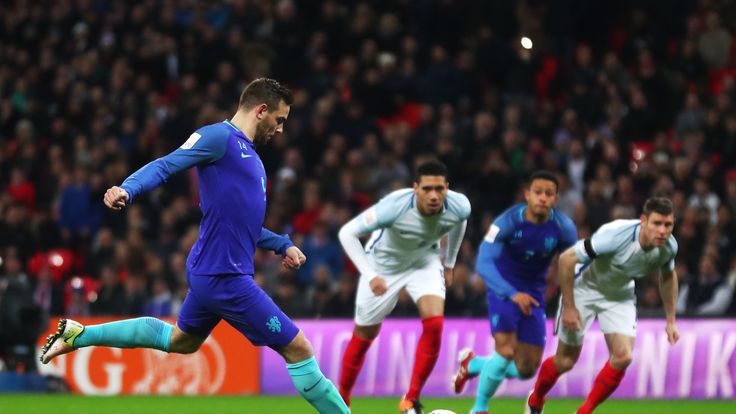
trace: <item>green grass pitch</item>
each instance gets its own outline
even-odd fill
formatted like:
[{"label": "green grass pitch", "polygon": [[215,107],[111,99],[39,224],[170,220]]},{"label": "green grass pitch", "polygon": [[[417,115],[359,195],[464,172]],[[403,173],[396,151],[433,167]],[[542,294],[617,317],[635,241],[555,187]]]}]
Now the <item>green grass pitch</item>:
[{"label": "green grass pitch", "polygon": [[[28,414],[76,414],[91,413],[114,414],[183,414],[194,413],[217,414],[237,414],[258,413],[269,414],[316,413],[302,400],[295,397],[268,397],[262,396],[234,397],[155,397],[145,396],[123,397],[89,397],[81,396],[28,394],[4,395],[0,394],[0,413]],[[610,400],[597,409],[595,414],[701,414],[710,413],[725,414],[736,413],[736,401],[686,401]],[[398,400],[394,398],[357,398],[353,403],[353,413],[358,414],[397,413]],[[467,399],[440,399],[428,398],[423,401],[427,408],[426,412],[440,408],[449,409],[461,414],[467,414],[473,402]],[[545,414],[572,414],[581,401],[577,400],[551,399],[545,408]],[[521,414],[523,401],[515,399],[498,399],[491,402],[491,413],[500,413]]]}]

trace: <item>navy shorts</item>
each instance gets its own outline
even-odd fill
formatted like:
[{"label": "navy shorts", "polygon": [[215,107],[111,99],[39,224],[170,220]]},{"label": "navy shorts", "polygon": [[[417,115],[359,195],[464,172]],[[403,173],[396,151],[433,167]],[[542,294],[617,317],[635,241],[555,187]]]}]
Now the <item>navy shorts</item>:
[{"label": "navy shorts", "polygon": [[250,275],[212,275],[208,276],[188,275],[189,288],[176,325],[186,333],[206,338],[222,318],[257,346],[266,345],[276,349],[282,348],[291,343],[298,333],[299,329],[279,308],[273,301],[255,282]]},{"label": "navy shorts", "polygon": [[544,348],[546,341],[546,319],[544,306],[532,307],[532,315],[528,316],[523,314],[519,306],[509,299],[501,298],[490,292],[487,295],[489,304],[488,307],[489,317],[492,333],[503,333],[516,332],[518,341]]}]

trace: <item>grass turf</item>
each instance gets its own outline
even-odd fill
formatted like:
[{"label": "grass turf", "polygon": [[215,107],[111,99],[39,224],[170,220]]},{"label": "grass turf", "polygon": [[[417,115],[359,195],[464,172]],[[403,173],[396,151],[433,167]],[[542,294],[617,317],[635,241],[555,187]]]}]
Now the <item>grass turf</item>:
[{"label": "grass turf", "polygon": [[[158,397],[144,396],[122,397],[91,397],[66,395],[18,394],[0,394],[0,413],[30,413],[76,414],[85,413],[121,414],[186,414],[190,413],[225,414],[265,413],[270,414],[315,413],[307,403],[296,397],[235,396],[219,397]],[[597,409],[595,414],[680,414],[701,413],[736,414],[736,403],[732,401],[696,401],[610,400]],[[398,400],[394,398],[356,398],[353,403],[353,413],[396,413]],[[440,399],[428,398],[423,401],[426,407],[426,413],[433,409],[448,409],[461,414],[466,414],[472,405],[472,401],[467,399]],[[580,400],[551,399],[545,406],[545,414],[571,414],[580,405]],[[498,399],[491,402],[491,413],[507,413],[522,414],[523,400],[511,399]]]}]

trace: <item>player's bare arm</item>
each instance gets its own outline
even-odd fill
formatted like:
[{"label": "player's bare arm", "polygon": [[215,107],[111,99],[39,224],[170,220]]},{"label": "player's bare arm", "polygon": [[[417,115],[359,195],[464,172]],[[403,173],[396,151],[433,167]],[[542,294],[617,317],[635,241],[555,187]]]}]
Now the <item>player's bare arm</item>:
[{"label": "player's bare arm", "polygon": [[659,271],[659,288],[666,316],[666,330],[669,343],[674,345],[679,339],[679,331],[676,325],[675,309],[678,295],[678,289],[677,276],[675,271],[670,272],[664,271]]},{"label": "player's bare arm", "polygon": [[582,325],[581,317],[575,305],[574,296],[574,270],[575,266],[579,261],[573,246],[561,254],[558,263],[558,283],[559,281],[562,297],[562,324],[567,329],[575,331],[579,329]]},{"label": "player's bare arm", "polygon": [[120,210],[124,208],[129,198],[128,192],[117,186],[113,186],[107,190],[104,196],[103,200],[105,205],[109,208],[115,210]]}]

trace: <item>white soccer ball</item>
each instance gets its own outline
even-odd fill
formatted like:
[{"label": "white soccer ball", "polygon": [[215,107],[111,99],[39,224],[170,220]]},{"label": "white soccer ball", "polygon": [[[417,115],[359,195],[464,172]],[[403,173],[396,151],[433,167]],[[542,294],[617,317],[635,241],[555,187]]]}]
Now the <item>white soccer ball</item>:
[{"label": "white soccer ball", "polygon": [[454,412],[449,410],[441,409],[437,409],[439,410],[434,410],[429,413],[430,414],[457,414]]}]

